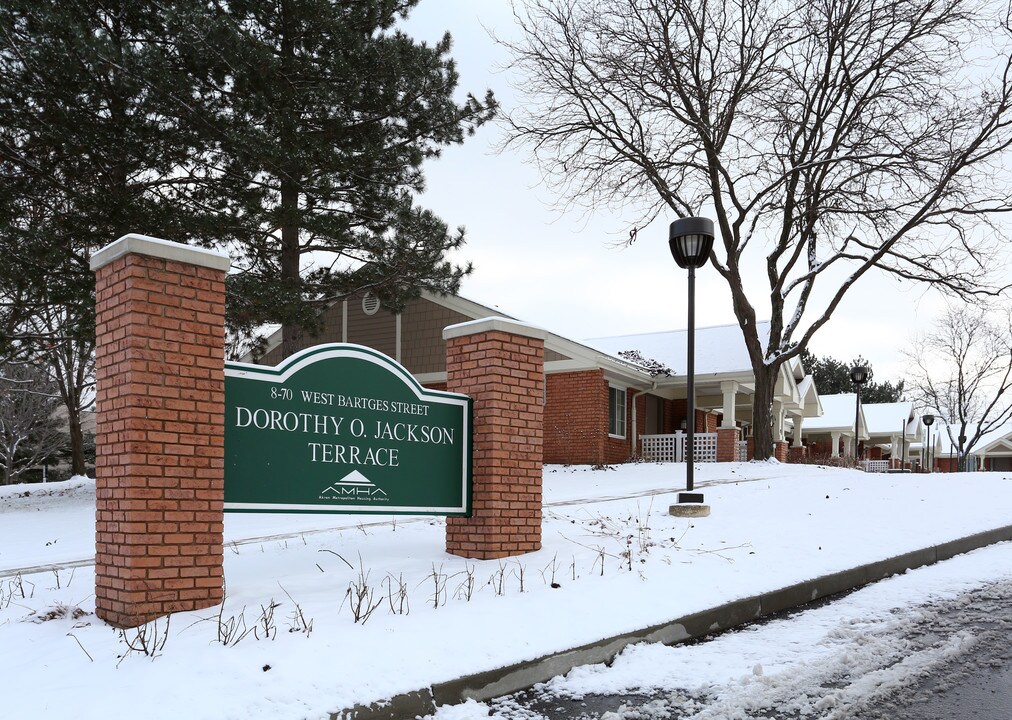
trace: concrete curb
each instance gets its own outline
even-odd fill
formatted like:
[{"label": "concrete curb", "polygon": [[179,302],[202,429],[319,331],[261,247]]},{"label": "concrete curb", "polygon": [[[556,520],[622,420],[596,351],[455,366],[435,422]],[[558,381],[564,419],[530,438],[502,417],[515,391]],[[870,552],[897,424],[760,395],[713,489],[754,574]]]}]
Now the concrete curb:
[{"label": "concrete curb", "polygon": [[609,662],[628,645],[644,642],[658,642],[673,644],[746,624],[759,618],[793,608],[917,568],[931,565],[992,544],[1012,540],[1012,524],[955,540],[885,559],[730,603],[668,622],[520,663],[475,674],[396,696],[387,700],[330,713],[330,720],[400,720],[433,714],[437,705],[460,703],[468,699],[485,700],[521,690],[582,665]]}]

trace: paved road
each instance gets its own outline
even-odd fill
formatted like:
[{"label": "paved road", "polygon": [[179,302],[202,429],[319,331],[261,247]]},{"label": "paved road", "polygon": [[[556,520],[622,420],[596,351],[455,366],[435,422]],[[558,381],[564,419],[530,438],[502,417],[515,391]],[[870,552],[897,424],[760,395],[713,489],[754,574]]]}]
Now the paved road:
[{"label": "paved road", "polygon": [[943,633],[961,629],[972,634],[975,641],[968,652],[958,655],[938,672],[878,703],[869,717],[896,720],[1012,720],[1012,584],[1006,582],[960,598],[962,605],[955,607],[937,632]]},{"label": "paved road", "polygon": [[896,671],[904,659],[884,658],[881,666],[858,677],[829,671],[823,681],[821,698],[811,696],[811,687],[798,688],[798,696],[784,695],[782,685],[766,705],[731,707],[698,692],[675,688],[651,695],[588,695],[575,699],[536,693],[523,693],[490,703],[505,717],[521,720],[685,720],[694,719],[795,720],[1012,720],[1012,582],[1003,581],[949,600],[913,610],[914,622],[905,624],[902,636],[892,638],[904,646],[907,658],[921,654],[942,656],[944,660],[916,680],[905,679]]}]

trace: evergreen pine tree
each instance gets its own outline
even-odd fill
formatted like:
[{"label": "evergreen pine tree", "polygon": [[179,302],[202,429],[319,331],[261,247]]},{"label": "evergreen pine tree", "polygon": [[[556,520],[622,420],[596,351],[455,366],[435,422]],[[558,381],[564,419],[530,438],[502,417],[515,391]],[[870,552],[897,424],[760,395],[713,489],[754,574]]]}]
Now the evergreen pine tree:
[{"label": "evergreen pine tree", "polygon": [[862,402],[868,404],[900,402],[903,396],[904,380],[893,383],[889,381],[878,383],[873,381],[874,374],[870,362],[860,357],[847,364],[829,356],[818,358],[805,349],[800,357],[807,372],[813,375],[816,388],[820,395],[831,395],[856,392],[850,376],[851,369],[857,365],[863,365],[868,368],[868,379],[861,391]]},{"label": "evergreen pine tree", "polygon": [[228,316],[231,330],[246,333],[266,322],[282,323],[285,355],[302,347],[304,331],[315,332],[320,309],[335,299],[367,288],[395,310],[423,289],[453,293],[470,268],[451,265],[444,256],[463,242],[463,231],[450,232],[442,219],[415,205],[414,195],[423,189],[422,161],[438,156],[443,146],[457,143],[492,116],[496,104],[490,92],[480,101],[470,94],[460,105],[452,97],[458,81],[447,35],[433,47],[413,40],[396,27],[418,0],[277,0],[231,0],[212,3],[212,15],[193,34],[193,72],[206,80],[201,95],[211,106],[207,128],[215,148],[212,167],[216,180],[207,199],[227,220],[217,230],[232,243],[230,252],[239,271],[229,277]]},{"label": "evergreen pine tree", "polygon": [[[190,77],[181,71],[166,40],[190,6],[178,2],[169,9],[149,2],[68,0],[6,0],[0,7],[0,203],[0,322],[4,322],[1,353],[31,357],[50,356],[56,376],[61,374],[60,357],[87,357],[94,348],[94,278],[88,266],[91,253],[125,233],[138,232],[179,240],[206,236],[205,215],[187,201],[194,186],[192,168],[200,155],[199,138],[187,125],[187,102],[195,96]],[[84,452],[80,424],[81,388],[71,388],[66,392],[75,471],[84,472]],[[61,319],[57,324],[38,322],[42,316]]]}]

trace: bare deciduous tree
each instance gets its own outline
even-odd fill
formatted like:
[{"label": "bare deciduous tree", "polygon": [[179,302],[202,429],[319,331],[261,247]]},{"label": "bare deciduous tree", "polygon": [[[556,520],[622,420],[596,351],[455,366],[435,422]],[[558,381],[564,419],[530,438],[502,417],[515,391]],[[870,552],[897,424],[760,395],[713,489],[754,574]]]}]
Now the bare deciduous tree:
[{"label": "bare deciduous tree", "polygon": [[950,306],[933,330],[918,338],[908,356],[917,368],[911,380],[911,389],[921,404],[937,413],[946,423],[946,430],[953,447],[957,449],[957,469],[966,470],[966,459],[981,437],[1012,419],[1012,313],[1006,312],[990,315],[982,308]]},{"label": "bare deciduous tree", "polygon": [[[619,206],[638,213],[629,236],[659,215],[714,215],[718,235],[710,261],[728,285],[756,379],[753,413],[757,458],[772,455],[772,399],[778,368],[805,348],[854,285],[874,267],[903,279],[936,284],[958,295],[998,291],[988,283],[988,262],[1004,237],[992,218],[1012,208],[1008,178],[1001,163],[1009,144],[1012,94],[1008,23],[1004,10],[965,0],[643,0],[530,0],[516,13],[522,37],[509,43],[525,100],[509,118],[512,142],[528,145],[546,177],[573,203]],[[744,278],[762,274],[769,292],[749,293]],[[770,313],[769,338],[757,332],[757,317]]]},{"label": "bare deciduous tree", "polygon": [[53,383],[42,370],[27,364],[10,364],[0,369],[0,474],[0,484],[14,484],[23,472],[56,454],[66,443],[66,437],[53,414],[62,402]]},{"label": "bare deciduous tree", "polygon": [[35,331],[37,338],[45,338],[34,343],[40,356],[47,364],[66,409],[70,446],[71,471],[75,475],[84,475],[86,471],[86,453],[82,414],[94,405],[95,337],[93,333],[79,333],[76,326],[86,324],[77,317],[73,307],[48,300],[48,292],[41,292],[41,296],[47,299],[27,325]]}]

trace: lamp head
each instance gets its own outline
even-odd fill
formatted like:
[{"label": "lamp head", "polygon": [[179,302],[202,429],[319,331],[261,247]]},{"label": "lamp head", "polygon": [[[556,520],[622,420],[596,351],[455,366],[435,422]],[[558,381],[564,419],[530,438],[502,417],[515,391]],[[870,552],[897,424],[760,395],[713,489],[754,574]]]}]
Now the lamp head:
[{"label": "lamp head", "polygon": [[679,218],[669,225],[669,247],[672,255],[679,267],[684,268],[700,268],[706,263],[713,245],[714,237],[714,226],[712,221],[707,218],[699,217]]},{"label": "lamp head", "polygon": [[851,369],[850,375],[852,382],[857,385],[862,385],[866,383],[868,379],[869,371],[868,367],[863,365],[858,365]]},{"label": "lamp head", "polygon": [[934,415],[930,414],[926,414],[922,416],[922,421],[924,425],[930,427],[933,423],[935,419]]}]

